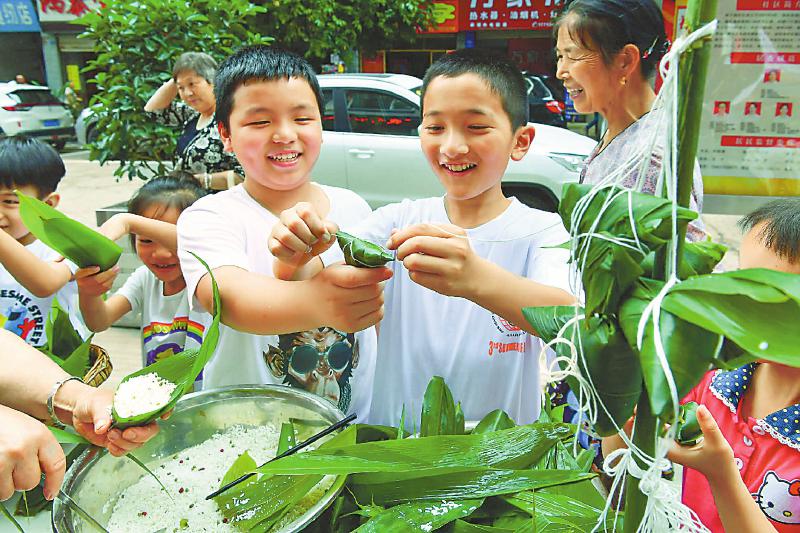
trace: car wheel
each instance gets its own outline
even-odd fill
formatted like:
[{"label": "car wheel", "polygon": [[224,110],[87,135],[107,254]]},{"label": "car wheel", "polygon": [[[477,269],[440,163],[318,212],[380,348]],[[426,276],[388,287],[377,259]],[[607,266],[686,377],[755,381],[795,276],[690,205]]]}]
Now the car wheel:
[{"label": "car wheel", "polygon": [[502,189],[506,197],[514,196],[522,203],[527,206],[544,211],[551,212],[557,212],[559,203],[558,199],[549,189],[540,186],[526,185],[508,185],[503,184]]},{"label": "car wheel", "polygon": [[93,127],[88,130],[86,137],[86,140],[87,144],[92,144],[96,142],[98,135],[97,128]]}]

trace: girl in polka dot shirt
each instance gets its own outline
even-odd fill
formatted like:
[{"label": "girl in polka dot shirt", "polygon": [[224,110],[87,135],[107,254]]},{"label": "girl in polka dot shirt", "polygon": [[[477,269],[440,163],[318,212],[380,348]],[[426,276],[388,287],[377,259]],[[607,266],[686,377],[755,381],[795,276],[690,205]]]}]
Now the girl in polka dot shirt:
[{"label": "girl in polka dot shirt", "polygon": [[[697,414],[705,439],[693,447],[675,445],[669,456],[674,461],[684,466],[683,501],[696,512],[702,522],[713,532],[800,532],[800,369],[770,362],[751,363],[733,371],[710,371],[683,401],[694,401],[701,405]],[[745,268],[767,268],[800,275],[800,199],[774,201],[746,216],[740,224],[747,232],[743,239],[740,254],[740,267]],[[789,335],[793,328],[786,328]]]}]

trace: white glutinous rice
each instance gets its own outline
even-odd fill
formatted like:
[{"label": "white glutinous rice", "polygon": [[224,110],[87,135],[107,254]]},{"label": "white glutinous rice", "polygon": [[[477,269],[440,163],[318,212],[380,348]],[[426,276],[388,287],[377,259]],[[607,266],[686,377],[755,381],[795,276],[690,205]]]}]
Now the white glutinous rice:
[{"label": "white glutinous rice", "polygon": [[[106,527],[110,533],[146,533],[164,529],[169,533],[241,533],[238,529],[224,518],[216,502],[204,498],[213,490],[221,485],[222,478],[238,457],[246,451],[259,465],[274,457],[278,446],[280,431],[276,425],[270,424],[261,426],[233,426],[201,443],[170,456],[162,462],[148,465],[166,487],[173,499],[166,495],[152,476],[145,474],[106,505],[114,507]],[[283,517],[273,530],[277,531],[301,515],[324,495],[333,480],[334,476],[327,476],[311,492]]]},{"label": "white glutinous rice", "polygon": [[120,384],[115,392],[113,402],[116,413],[123,419],[157,410],[168,404],[171,395],[176,388],[176,384],[162,378],[154,373],[149,373],[129,379]]}]

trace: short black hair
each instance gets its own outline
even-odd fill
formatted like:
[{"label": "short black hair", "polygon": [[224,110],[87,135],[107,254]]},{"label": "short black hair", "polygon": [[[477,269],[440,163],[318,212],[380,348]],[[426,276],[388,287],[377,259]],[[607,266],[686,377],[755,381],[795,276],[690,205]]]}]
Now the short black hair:
[{"label": "short black hair", "polygon": [[618,52],[627,44],[633,44],[640,50],[640,68],[644,79],[652,77],[661,59],[669,49],[670,44],[666,34],[662,12],[653,0],[572,0],[553,25],[554,34],[557,38],[559,29],[565,25],[572,39],[586,49],[598,51],[607,65],[611,63]]},{"label": "short black hair", "polygon": [[[180,212],[182,212],[200,198],[207,194],[206,190],[191,173],[180,170],[175,170],[169,174],[154,178],[144,184],[133,196],[129,201],[127,207],[129,212],[140,216],[152,206],[157,205],[162,209],[158,210],[158,215],[172,208],[176,208]],[[135,250],[135,236],[131,234],[131,243]]]},{"label": "short black hair", "polygon": [[514,130],[527,124],[529,111],[527,100],[527,90],[524,78],[520,70],[505,57],[490,51],[474,49],[461,49],[441,56],[429,67],[425,74],[421,90],[421,102],[425,103],[424,98],[429,85],[436,77],[444,77],[453,78],[466,74],[475,74],[485,81],[489,89],[498,96]]},{"label": "short black hair", "polygon": [[800,261],[800,198],[773,200],[748,214],[739,221],[739,226],[742,231],[746,232],[763,223],[764,227],[760,232],[759,237],[767,248],[794,264]]},{"label": "short black hair", "polygon": [[240,48],[220,64],[214,82],[214,87],[216,98],[216,118],[226,129],[230,129],[230,116],[232,112],[235,92],[241,85],[254,81],[271,81],[295,77],[306,80],[314,93],[321,114],[323,107],[323,99],[316,75],[311,65],[303,58],[291,52],[264,45],[252,45]]},{"label": "short black hair", "polygon": [[39,140],[23,135],[0,139],[0,184],[7,188],[11,188],[23,186],[32,186],[36,188],[41,198],[55,191],[60,181],[64,176],[66,172],[63,161],[57,151],[51,146]]}]

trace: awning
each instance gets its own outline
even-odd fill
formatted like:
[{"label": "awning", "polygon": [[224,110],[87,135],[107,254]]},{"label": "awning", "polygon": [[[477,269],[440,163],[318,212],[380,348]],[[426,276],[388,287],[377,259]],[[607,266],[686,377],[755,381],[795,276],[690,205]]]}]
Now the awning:
[{"label": "awning", "polygon": [[41,32],[35,8],[30,0],[0,0],[0,32],[33,32],[37,33]]}]

